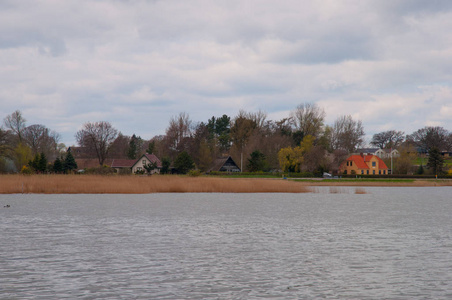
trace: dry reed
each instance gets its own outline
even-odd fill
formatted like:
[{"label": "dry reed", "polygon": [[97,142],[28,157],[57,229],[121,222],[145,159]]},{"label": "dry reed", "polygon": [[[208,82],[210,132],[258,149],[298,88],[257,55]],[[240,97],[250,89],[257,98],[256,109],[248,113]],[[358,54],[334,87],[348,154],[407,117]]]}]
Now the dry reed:
[{"label": "dry reed", "polygon": [[199,177],[169,176],[112,176],[90,175],[33,175],[29,176],[19,175],[0,175],[0,194],[28,193],[47,194],[132,194],[159,193],[300,193],[309,192],[308,188],[296,182],[277,179],[234,179]]}]

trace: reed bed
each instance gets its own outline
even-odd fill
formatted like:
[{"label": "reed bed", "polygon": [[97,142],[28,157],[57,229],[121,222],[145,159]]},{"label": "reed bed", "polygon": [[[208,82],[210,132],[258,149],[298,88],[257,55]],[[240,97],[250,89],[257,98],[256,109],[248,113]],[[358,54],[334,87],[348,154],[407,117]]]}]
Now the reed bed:
[{"label": "reed bed", "polygon": [[311,191],[307,187],[299,183],[276,179],[258,179],[248,178],[235,179],[200,177],[170,176],[155,175],[151,176],[112,176],[90,175],[0,175],[0,194],[6,194],[25,193],[48,194],[135,194],[158,193],[303,193]]}]

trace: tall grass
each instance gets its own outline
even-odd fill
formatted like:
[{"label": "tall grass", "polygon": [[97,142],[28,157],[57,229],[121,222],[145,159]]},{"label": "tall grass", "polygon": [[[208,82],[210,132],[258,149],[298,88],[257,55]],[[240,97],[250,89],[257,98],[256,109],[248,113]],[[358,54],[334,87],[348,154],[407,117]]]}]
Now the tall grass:
[{"label": "tall grass", "polygon": [[84,193],[91,194],[117,194],[172,193],[190,193],[194,192],[209,193],[262,193],[273,192],[300,193],[309,192],[308,188],[298,183],[289,181],[269,179],[233,179],[217,178],[195,177],[171,176],[113,176],[91,175],[0,175],[0,194],[25,193],[62,194],[80,194]]}]

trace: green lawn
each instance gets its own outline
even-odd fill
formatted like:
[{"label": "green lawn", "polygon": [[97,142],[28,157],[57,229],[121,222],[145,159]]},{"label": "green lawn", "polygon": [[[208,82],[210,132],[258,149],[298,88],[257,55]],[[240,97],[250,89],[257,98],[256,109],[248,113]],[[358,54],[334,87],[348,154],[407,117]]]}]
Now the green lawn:
[{"label": "green lawn", "polygon": [[[414,165],[421,165],[426,166],[426,165],[428,161],[428,157],[415,157],[417,158],[412,161],[413,166]],[[448,166],[452,166],[452,157],[449,157],[445,158],[445,164]]]},{"label": "green lawn", "polygon": [[[411,183],[415,181],[415,179],[395,179],[387,178],[389,179],[381,178],[344,178],[342,179],[326,179],[322,181],[325,182],[385,182],[406,183]],[[288,179],[291,180],[295,181],[312,182],[319,182],[319,180],[305,179]]]}]

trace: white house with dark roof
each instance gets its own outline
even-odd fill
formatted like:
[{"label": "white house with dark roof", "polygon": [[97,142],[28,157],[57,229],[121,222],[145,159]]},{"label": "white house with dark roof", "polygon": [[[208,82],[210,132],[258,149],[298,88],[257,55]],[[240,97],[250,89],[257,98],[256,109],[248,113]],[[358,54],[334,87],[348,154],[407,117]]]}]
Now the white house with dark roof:
[{"label": "white house with dark roof", "polygon": [[152,163],[156,163],[157,167],[158,168],[154,170],[150,173],[152,174],[157,173],[159,174],[162,167],[162,163],[161,162],[154,154],[150,154],[146,153],[141,156],[131,167],[132,169],[132,173],[140,172],[145,170],[144,166],[149,164]]},{"label": "white house with dark roof", "polygon": [[394,157],[399,157],[400,155],[399,151],[395,149],[390,149],[370,148],[362,148],[356,150],[355,155],[359,155],[363,154],[364,155],[375,155],[382,159],[387,158]]}]

